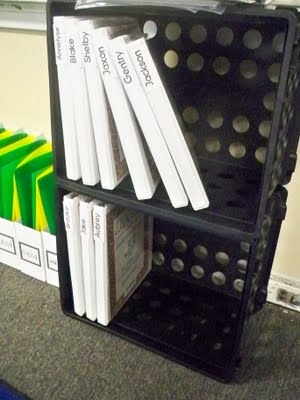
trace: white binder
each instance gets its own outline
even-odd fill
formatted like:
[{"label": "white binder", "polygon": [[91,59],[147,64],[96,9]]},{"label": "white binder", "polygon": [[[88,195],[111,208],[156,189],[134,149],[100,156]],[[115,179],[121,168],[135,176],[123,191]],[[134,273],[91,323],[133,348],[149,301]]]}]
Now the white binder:
[{"label": "white binder", "polygon": [[147,147],[143,141],[132,109],[110,55],[109,47],[110,33],[113,28],[100,28],[93,31],[93,42],[98,64],[106,91],[114,117],[125,156],[137,198],[141,200],[151,199],[159,182],[159,176],[154,162]]},{"label": "white binder", "polygon": [[140,82],[127,50],[126,43],[130,41],[128,36],[120,36],[110,41],[110,48],[112,57],[124,88],[130,101],[148,145],[161,177],[172,204],[176,208],[183,207],[188,205],[188,199],[161,131],[154,115],[151,107],[144,90]]},{"label": "white binder", "polygon": [[93,211],[94,203],[89,199],[80,200],[80,228],[82,251],[82,261],[84,285],[86,310],[86,315],[88,319],[95,321],[97,317],[96,292],[96,280],[95,257],[95,246],[93,230]]},{"label": "white binder", "polygon": [[66,167],[66,177],[72,180],[77,180],[81,178],[81,171],[77,138],[75,116],[73,105],[71,83],[70,76],[68,72],[66,48],[65,47],[65,33],[63,17],[54,17],[53,31],[58,79],[59,89],[60,105],[63,133]]},{"label": "white binder", "polygon": [[80,230],[79,207],[80,200],[84,200],[84,196],[77,196],[74,192],[64,196],[63,202],[64,212],[64,220],[67,237],[68,252],[69,258],[69,263],[72,287],[73,294],[74,310],[77,315],[82,316],[86,313],[85,297],[84,282],[82,262],[82,250]]},{"label": "white binder", "polygon": [[67,59],[68,72],[70,76],[74,111],[76,126],[77,139],[82,176],[82,180],[84,184],[93,186],[100,182],[100,175],[98,162],[96,152],[96,146],[87,87],[85,76],[83,61],[81,54],[80,41],[78,26],[79,21],[75,18],[66,17],[63,21],[65,32],[65,44]]},{"label": "white binder", "polygon": [[180,126],[154,62],[144,38],[140,38],[127,44],[128,51],[140,80],[161,130],[187,194],[194,210],[206,209],[209,205],[209,201],[193,159],[189,149],[186,143]]},{"label": "white binder", "polygon": [[128,170],[123,150],[119,138],[117,130],[110,106],[107,98],[102,79],[99,70],[91,41],[91,32],[101,24],[106,23],[102,20],[96,19],[97,20],[79,21],[79,30],[82,56],[85,72],[85,77],[88,90],[89,101],[94,133],[98,164],[100,171],[101,185],[104,189],[113,190],[128,174]]}]

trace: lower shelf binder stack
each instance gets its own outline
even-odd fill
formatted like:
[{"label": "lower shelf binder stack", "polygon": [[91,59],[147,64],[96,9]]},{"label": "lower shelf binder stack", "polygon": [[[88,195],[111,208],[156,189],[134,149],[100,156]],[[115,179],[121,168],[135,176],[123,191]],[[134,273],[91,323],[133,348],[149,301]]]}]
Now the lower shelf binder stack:
[{"label": "lower shelf binder stack", "polygon": [[108,325],[126,302],[136,288],[149,272],[151,268],[152,256],[153,219],[135,211],[101,203],[102,202],[72,193],[64,196],[63,204],[64,208],[64,217],[67,239],[74,308],[75,313],[80,316],[84,315],[92,321],[96,320],[103,325]]},{"label": "lower shelf binder stack", "polygon": [[[232,381],[240,360],[243,333],[247,328],[247,320],[266,303],[267,287],[282,222],[285,217],[287,205],[287,190],[282,186],[289,182],[294,171],[298,139],[300,80],[299,35],[298,12],[289,10],[268,10],[256,5],[230,6],[221,16],[204,10],[197,13],[163,7],[102,7],[79,9],[72,0],[49,0],[47,8],[49,72],[56,183],[57,251],[62,309],[67,315],[115,334],[200,372],[223,381]],[[55,23],[67,16],[67,25],[72,27],[68,42],[72,45],[78,24],[86,29],[98,28],[90,36],[98,40],[105,30],[107,40],[113,42],[105,49],[117,65],[119,51],[128,45],[129,57],[120,59],[121,67],[113,75],[114,83],[107,81],[108,60],[98,42],[98,68],[93,67],[94,80],[90,81],[85,66],[70,73],[70,78],[81,75],[90,85],[80,87],[91,95],[83,98],[82,105],[64,90],[70,82],[60,58],[60,31]],[[167,185],[154,148],[150,146],[151,129],[142,119],[141,106],[132,93],[116,81],[124,75],[127,81],[135,50],[144,69],[145,65],[136,46],[141,39],[162,89],[162,98],[167,99],[168,119],[147,90],[139,91],[147,110],[145,119],[153,121],[153,132],[165,140],[164,150],[177,169],[182,185],[181,200],[176,199],[176,192]],[[103,95],[108,107],[105,112],[106,130],[122,162],[122,174],[108,185],[103,176],[104,155],[99,157],[97,166],[95,153],[100,154],[101,141],[91,100],[98,94]],[[136,173],[143,171],[132,167],[132,149],[128,144],[130,135],[136,139],[135,148],[149,153],[148,157],[137,157],[148,177],[141,183],[150,190],[145,198],[137,189]],[[113,111],[112,88],[115,84],[123,95],[122,104],[131,117],[123,127]],[[136,225],[136,235],[133,229],[121,239],[120,225],[109,238],[107,215],[115,210],[124,215],[121,231]],[[196,197],[186,173],[180,175],[178,153],[186,155],[195,164],[183,165],[194,172],[194,165],[199,173],[190,175],[198,184]],[[115,268],[120,268],[129,280],[116,295],[121,274],[111,274],[112,260],[107,246],[119,235],[119,241],[114,248]],[[119,37],[120,32],[114,24],[120,17],[127,29],[133,18],[138,27],[139,40],[130,32],[129,37]],[[74,228],[66,215],[67,199],[77,201],[76,213],[79,217],[75,236],[69,232]],[[99,220],[103,235],[101,245],[97,242],[95,212],[98,206],[105,211]],[[94,167],[93,179],[80,171],[83,157]],[[69,161],[79,142],[78,163]],[[135,262],[127,262],[136,252],[129,251],[138,247],[141,251]],[[87,32],[80,32],[85,52],[90,50],[86,42]],[[94,141],[94,159],[86,149]],[[79,112],[88,117],[89,122],[78,121]],[[89,224],[82,223],[81,212],[89,216]],[[66,108],[74,118],[66,124]],[[175,136],[164,136],[171,126]],[[99,256],[105,268],[99,268]],[[111,307],[121,297],[118,307]],[[160,184],[156,179],[158,173],[161,179]],[[74,175],[69,174],[72,164]],[[141,260],[148,260],[146,267]]]}]

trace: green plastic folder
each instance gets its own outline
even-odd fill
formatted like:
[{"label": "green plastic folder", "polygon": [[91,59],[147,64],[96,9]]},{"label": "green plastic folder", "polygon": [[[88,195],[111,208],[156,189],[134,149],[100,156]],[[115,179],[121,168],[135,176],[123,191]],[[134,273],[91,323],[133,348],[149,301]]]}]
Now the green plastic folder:
[{"label": "green plastic folder", "polygon": [[12,135],[13,133],[14,132],[10,131],[4,129],[4,131],[3,129],[1,133],[0,131],[0,140],[1,140],[8,137]]},{"label": "green plastic folder", "polygon": [[0,134],[1,134],[6,131],[6,128],[2,125],[4,124],[0,123]]},{"label": "green plastic folder", "polygon": [[17,134],[13,134],[9,136],[5,136],[3,139],[1,133],[0,135],[0,149],[1,149],[14,143],[18,141],[27,137],[28,135],[25,133],[21,133]]},{"label": "green plastic folder", "polygon": [[14,132],[15,131],[3,129],[2,132],[0,128],[0,140],[2,140],[9,137],[14,136],[21,134],[28,136],[28,135],[24,130],[20,129]]},{"label": "green plastic folder", "polygon": [[1,192],[0,201],[0,217],[10,220],[15,221],[13,218],[14,211],[13,210],[14,182],[14,174],[16,169],[20,162],[32,152],[44,144],[47,140],[38,140],[32,135],[27,135],[16,142],[0,148],[0,194]]},{"label": "green plastic folder", "polygon": [[33,207],[34,212],[33,217],[33,226],[35,230],[41,231],[48,230],[52,235],[56,235],[55,214],[55,181],[53,169],[53,165],[43,170],[33,174],[32,177],[33,191],[33,195],[32,197],[34,202]]},{"label": "green plastic folder", "polygon": [[46,143],[33,152],[20,163],[15,171],[14,188],[14,204],[13,208],[15,213],[13,216],[15,220],[21,219],[23,225],[34,229],[33,222],[33,218],[35,202],[32,198],[33,189],[32,176],[34,173],[52,165],[52,147],[50,143]]}]

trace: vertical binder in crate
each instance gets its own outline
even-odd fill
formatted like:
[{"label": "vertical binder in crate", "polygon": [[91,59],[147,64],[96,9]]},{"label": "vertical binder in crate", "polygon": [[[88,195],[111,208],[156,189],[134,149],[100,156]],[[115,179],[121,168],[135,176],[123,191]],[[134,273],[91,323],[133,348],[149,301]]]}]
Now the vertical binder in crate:
[{"label": "vertical binder in crate", "polygon": [[[286,204],[286,191],[276,186],[288,182],[294,170],[299,133],[296,127],[300,104],[297,100],[300,95],[299,46],[298,13],[285,10],[268,10],[258,7],[228,7],[223,15],[200,12],[196,14],[174,9],[149,7],[111,7],[74,10],[74,2],[50,0],[47,8],[49,69],[53,138],[57,187],[57,248],[62,308],[66,314],[77,318],[74,313],[65,233],[63,223],[62,199],[64,194],[73,191],[110,203],[135,209],[155,217],[153,271],[118,315],[106,329],[164,355],[185,365],[222,380],[232,379],[239,354],[240,341],[246,318],[263,305],[263,287],[270,268]],[[148,39],[149,48],[169,92],[186,125],[189,139],[194,143],[203,182],[210,200],[210,208],[196,213],[191,207],[173,210],[162,185],[150,201],[138,202],[129,178],[125,180],[112,192],[103,190],[100,185],[85,187],[81,181],[73,182],[66,178],[64,150],[52,29],[53,17],[57,15],[90,16],[131,16],[137,18],[142,28],[150,21],[156,25],[157,32]]]}]

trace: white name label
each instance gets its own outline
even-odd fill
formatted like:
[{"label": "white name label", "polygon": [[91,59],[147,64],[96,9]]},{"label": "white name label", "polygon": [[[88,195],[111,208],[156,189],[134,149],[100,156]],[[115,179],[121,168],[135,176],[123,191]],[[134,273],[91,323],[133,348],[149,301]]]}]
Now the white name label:
[{"label": "white name label", "polygon": [[94,208],[93,217],[93,224],[94,236],[94,240],[103,241],[104,241],[103,221],[103,212],[104,210],[100,209],[102,210],[98,209],[101,207]]},{"label": "white name label", "polygon": [[25,243],[20,243],[20,252],[21,258],[25,261],[30,262],[28,263],[34,264],[38,266],[41,266],[40,252],[39,249],[29,245],[23,244]]},{"label": "white name label", "polygon": [[113,77],[117,77],[117,74],[114,66],[110,57],[109,50],[106,45],[102,45],[98,47],[98,65],[101,72],[104,78]]},{"label": "white name label", "polygon": [[16,254],[15,243],[13,238],[9,236],[2,234],[0,234],[0,249],[1,249],[12,254]]},{"label": "white name label", "polygon": [[135,58],[135,60],[138,66],[138,71],[139,73],[142,77],[143,83],[148,89],[154,86],[153,78],[152,75],[149,70],[149,63],[150,63],[148,55],[145,53],[140,49],[139,49],[134,52]]},{"label": "white name label", "polygon": [[57,254],[53,253],[49,251],[46,251],[47,263],[47,264],[48,269],[55,270],[53,271],[58,271]]},{"label": "white name label", "polygon": [[59,26],[55,25],[54,26],[54,39],[55,47],[56,61],[57,65],[62,64],[64,60],[63,59],[63,44],[61,28]]},{"label": "white name label", "polygon": [[87,33],[82,31],[81,42],[83,53],[83,60],[85,64],[90,64],[92,61],[92,51],[90,43],[90,35]]},{"label": "white name label", "polygon": [[67,38],[67,48],[68,62],[72,65],[77,64],[77,51],[75,39],[76,38],[68,36],[70,37]]},{"label": "white name label", "polygon": [[70,208],[68,204],[64,203],[64,218],[65,226],[66,230],[71,230],[72,228],[72,223],[71,219]]},{"label": "white name label", "polygon": [[120,51],[116,51],[115,56],[116,56],[116,60],[119,66],[121,72],[121,76],[123,76],[123,80],[126,85],[127,83],[127,85],[132,83],[132,78],[131,73],[129,69],[130,67],[127,60],[126,61],[126,56],[124,52]]},{"label": "white name label", "polygon": [[87,220],[85,218],[81,218],[80,223],[80,225],[81,235],[86,236],[87,236]]}]

